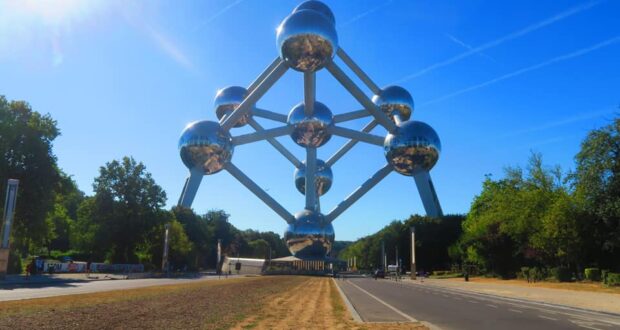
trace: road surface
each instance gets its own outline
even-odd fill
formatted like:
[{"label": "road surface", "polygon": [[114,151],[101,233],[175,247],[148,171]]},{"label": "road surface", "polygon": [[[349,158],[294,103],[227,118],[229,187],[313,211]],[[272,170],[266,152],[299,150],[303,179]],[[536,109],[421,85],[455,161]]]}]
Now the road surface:
[{"label": "road surface", "polygon": [[594,312],[564,306],[552,305],[519,299],[506,298],[426,285],[423,283],[407,281],[396,282],[388,280],[375,280],[371,278],[349,278],[336,281],[363,321],[369,322],[410,321],[420,321],[430,326],[440,329],[525,329],[529,330],[542,329],[546,330],[567,329],[620,329],[620,315]]},{"label": "road surface", "polygon": [[[218,276],[203,276],[194,278],[172,278],[116,280],[80,281],[66,281],[50,283],[24,284],[18,285],[0,286],[0,301],[16,300],[38,298],[66,295],[89,293],[107,291],[139,288],[151,286],[177,284],[208,280],[218,280]],[[224,280],[225,276],[220,278]],[[235,277],[234,275],[228,278]]]}]

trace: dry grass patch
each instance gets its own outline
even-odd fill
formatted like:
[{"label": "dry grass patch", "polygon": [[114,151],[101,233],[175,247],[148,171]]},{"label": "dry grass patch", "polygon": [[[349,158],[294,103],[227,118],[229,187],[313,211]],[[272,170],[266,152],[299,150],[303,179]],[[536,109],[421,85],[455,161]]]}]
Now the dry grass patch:
[{"label": "dry grass patch", "polygon": [[287,291],[303,282],[303,277],[263,277],[232,279],[217,281],[213,280],[174,285],[159,286],[128,290],[114,291],[6,302],[0,303],[0,329],[108,329],[131,328],[187,329],[189,328],[226,329],[260,310],[274,295]]},{"label": "dry grass patch", "polygon": [[353,320],[346,308],[334,283],[330,278],[320,277],[303,277],[304,281],[287,291],[282,292],[273,296],[271,301],[256,313],[247,317],[237,324],[233,329],[368,329],[428,329],[424,326],[417,323],[358,323]]},{"label": "dry grass patch", "polygon": [[[470,279],[470,282],[497,284],[508,284],[529,287],[537,287],[544,288],[561,289],[579,291],[585,291],[620,294],[620,287],[604,287],[601,283],[589,282],[533,282],[529,283],[525,280],[515,279],[506,280],[494,278],[475,277]],[[463,281],[462,278],[447,279],[453,281]]]}]

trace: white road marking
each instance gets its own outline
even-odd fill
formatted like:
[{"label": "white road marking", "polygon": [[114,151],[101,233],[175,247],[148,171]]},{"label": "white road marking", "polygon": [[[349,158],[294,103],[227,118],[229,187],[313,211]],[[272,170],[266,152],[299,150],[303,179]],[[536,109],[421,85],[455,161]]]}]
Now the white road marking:
[{"label": "white road marking", "polygon": [[499,308],[495,305],[487,304],[486,306],[494,308]]},{"label": "white road marking", "polygon": [[516,313],[523,313],[523,311],[518,310],[514,309],[510,309],[508,310]]},{"label": "white road marking", "polygon": [[541,318],[546,319],[554,321],[556,321],[559,319],[549,317],[542,315],[537,315]]},{"label": "white road marking", "polygon": [[477,301],[469,300],[467,301],[471,303],[477,303],[475,304],[479,303]]},{"label": "white road marking", "polygon": [[369,292],[363,289],[357,285],[350,281],[348,281],[349,283],[361,291],[365,293],[382,304],[389,308],[395,312],[408,320],[412,322],[418,322],[416,319],[403,312],[391,305],[382,300]]}]

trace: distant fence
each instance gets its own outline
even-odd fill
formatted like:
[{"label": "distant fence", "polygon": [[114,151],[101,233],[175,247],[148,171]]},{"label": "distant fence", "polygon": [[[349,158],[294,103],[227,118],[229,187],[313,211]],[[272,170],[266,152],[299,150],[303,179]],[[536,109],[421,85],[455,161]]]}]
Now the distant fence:
[{"label": "distant fence", "polygon": [[[144,264],[119,264],[97,263],[90,263],[90,271],[94,273],[127,273],[144,272]],[[43,266],[43,272],[66,273],[84,273],[87,269],[87,262],[66,262],[62,263],[58,262],[45,262]]]}]

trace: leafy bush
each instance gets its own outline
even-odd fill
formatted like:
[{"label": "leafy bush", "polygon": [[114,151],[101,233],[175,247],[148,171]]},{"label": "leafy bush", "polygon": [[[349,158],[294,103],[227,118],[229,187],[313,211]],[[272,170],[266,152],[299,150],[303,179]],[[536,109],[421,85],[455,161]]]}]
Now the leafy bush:
[{"label": "leafy bush", "polygon": [[18,252],[12,249],[9,252],[9,259],[8,263],[7,274],[20,274],[24,271],[22,263],[22,260]]},{"label": "leafy bush", "polygon": [[607,275],[609,274],[609,270],[601,270],[601,282],[602,280],[603,284],[606,284],[607,282]]},{"label": "leafy bush", "polygon": [[551,274],[554,279],[560,282],[568,282],[572,280],[572,274],[569,268],[563,267],[556,267],[551,269]]},{"label": "leafy bush", "polygon": [[517,274],[517,277],[521,279],[527,279],[529,282],[530,278],[530,267],[521,267],[521,272]]},{"label": "leafy bush", "polygon": [[450,271],[442,270],[438,270],[440,271],[434,271],[433,270],[432,275],[439,276],[446,275],[450,273]]},{"label": "leafy bush", "polygon": [[608,274],[607,272],[607,277],[606,284],[609,286],[620,286],[620,273],[613,273],[609,272]]},{"label": "leafy bush", "polygon": [[532,281],[540,281],[544,280],[547,276],[547,271],[544,269],[538,267],[534,267],[529,269],[529,274],[531,282]]},{"label": "leafy bush", "polygon": [[586,268],[584,274],[585,272],[585,279],[592,281],[601,281],[601,274],[600,269],[596,268]]}]

